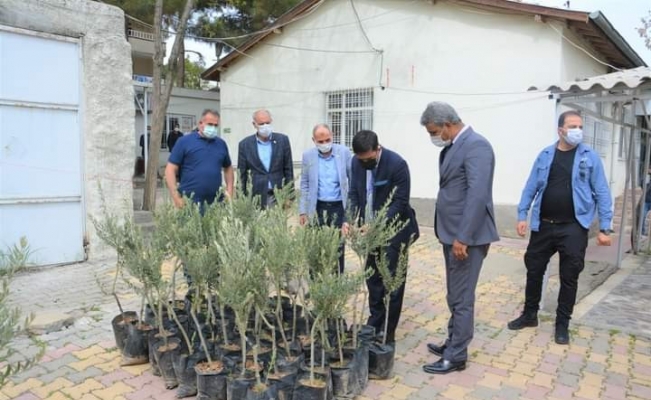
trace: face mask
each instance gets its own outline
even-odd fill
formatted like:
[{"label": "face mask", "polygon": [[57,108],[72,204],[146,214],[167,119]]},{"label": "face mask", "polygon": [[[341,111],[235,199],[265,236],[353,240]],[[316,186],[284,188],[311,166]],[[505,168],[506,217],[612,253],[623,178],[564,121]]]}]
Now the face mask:
[{"label": "face mask", "polygon": [[316,146],[319,152],[322,153],[328,153],[331,151],[332,147],[332,142],[328,142],[330,143],[318,144],[316,144]]},{"label": "face mask", "polygon": [[436,136],[432,136],[430,137],[431,141],[435,146],[440,147],[444,147],[450,144],[450,140],[443,140],[440,135]]},{"label": "face mask", "polygon": [[359,160],[362,165],[364,169],[369,170],[374,169],[377,165],[377,159],[375,158],[371,158],[373,159]]},{"label": "face mask", "polygon": [[575,146],[582,142],[583,138],[583,133],[582,129],[576,128],[572,128],[574,129],[569,129],[568,128],[567,133],[564,137],[567,143],[572,146]]},{"label": "face mask", "polygon": [[203,131],[203,135],[207,138],[211,139],[217,137],[219,134],[219,127],[214,126],[206,125]]},{"label": "face mask", "polygon": [[272,134],[273,130],[271,124],[264,124],[258,126],[258,133],[261,137],[266,138],[268,137]]}]

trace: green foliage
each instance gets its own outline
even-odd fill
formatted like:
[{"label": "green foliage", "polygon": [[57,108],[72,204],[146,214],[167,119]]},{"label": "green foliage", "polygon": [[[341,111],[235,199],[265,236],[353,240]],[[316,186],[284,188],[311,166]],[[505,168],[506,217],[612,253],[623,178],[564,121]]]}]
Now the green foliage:
[{"label": "green foliage", "polygon": [[391,294],[400,288],[405,281],[408,268],[408,251],[409,245],[405,245],[403,244],[400,249],[398,263],[395,273],[392,273],[389,267],[389,262],[385,248],[381,249],[376,258],[376,266],[381,277],[383,285],[385,289],[384,303],[385,305],[385,317],[383,343],[386,344],[387,333],[388,329],[389,312],[390,308],[389,306]]},{"label": "green foliage", "polygon": [[637,28],[638,33],[640,37],[644,39],[646,47],[651,51],[651,9],[646,16],[641,18],[641,26]]},{"label": "green foliage", "polygon": [[10,282],[15,273],[26,266],[32,252],[26,239],[21,238],[19,243],[10,247],[4,252],[0,252],[0,366],[0,389],[4,386],[10,377],[34,366],[45,352],[45,344],[35,338],[31,338],[32,343],[38,348],[37,354],[25,360],[16,362],[11,359],[17,352],[10,345],[19,331],[30,324],[33,316],[23,317],[19,308],[10,306],[8,302],[10,291]]}]

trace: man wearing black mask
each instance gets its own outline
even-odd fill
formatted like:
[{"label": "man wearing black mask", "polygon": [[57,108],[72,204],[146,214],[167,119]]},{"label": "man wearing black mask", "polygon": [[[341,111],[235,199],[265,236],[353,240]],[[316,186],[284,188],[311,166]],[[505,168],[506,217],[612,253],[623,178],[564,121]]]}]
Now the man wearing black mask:
[{"label": "man wearing black mask", "polygon": [[[359,215],[359,224],[373,219],[374,215],[389,199],[393,192],[393,196],[388,206],[387,218],[389,222],[395,218],[407,222],[404,228],[393,237],[387,247],[383,250],[389,262],[389,270],[394,274],[397,268],[401,249],[408,253],[408,244],[418,238],[419,230],[414,211],[409,204],[410,194],[410,175],[407,163],[400,155],[379,145],[378,138],[375,132],[368,130],[361,130],[354,136],[352,144],[355,155],[351,162],[351,174],[349,196],[349,203],[354,215]],[[377,269],[375,256],[369,256],[366,262],[366,267],[372,269],[373,273],[367,280],[370,314],[367,324],[375,327],[377,332],[383,332],[386,310],[383,302],[385,291],[382,279]],[[389,306],[389,317],[386,342],[392,344],[395,340],[395,331],[400,317],[405,287],[405,283],[391,294]],[[347,235],[348,225],[344,222],[343,233]]]}]

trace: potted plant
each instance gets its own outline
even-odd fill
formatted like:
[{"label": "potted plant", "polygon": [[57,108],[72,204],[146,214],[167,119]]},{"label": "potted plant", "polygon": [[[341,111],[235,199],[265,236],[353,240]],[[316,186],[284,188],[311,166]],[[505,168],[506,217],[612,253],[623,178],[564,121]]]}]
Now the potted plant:
[{"label": "potted plant", "polygon": [[[215,243],[219,257],[219,262],[226,267],[222,269],[219,281],[219,295],[224,304],[232,309],[235,315],[236,326],[239,332],[241,357],[239,361],[239,376],[233,376],[228,382],[229,399],[234,399],[244,398],[248,389],[255,380],[255,371],[260,367],[247,362],[247,339],[246,334],[249,316],[254,307],[255,293],[250,290],[251,284],[257,281],[264,281],[265,277],[260,273],[263,262],[256,248],[256,244],[251,242],[256,237],[251,232],[252,226],[245,227],[244,222],[234,216],[232,208],[221,222],[218,237]],[[247,366],[251,369],[247,375]]]},{"label": "potted plant", "polygon": [[391,377],[394,363],[395,353],[395,343],[386,343],[387,334],[390,309],[389,304],[392,294],[401,287],[406,278],[408,264],[407,245],[403,245],[400,250],[400,254],[396,271],[392,272],[389,268],[389,263],[385,251],[380,251],[377,257],[376,265],[381,276],[385,290],[384,303],[386,312],[385,313],[384,330],[381,342],[372,343],[369,349],[369,375],[374,379],[387,379]]}]

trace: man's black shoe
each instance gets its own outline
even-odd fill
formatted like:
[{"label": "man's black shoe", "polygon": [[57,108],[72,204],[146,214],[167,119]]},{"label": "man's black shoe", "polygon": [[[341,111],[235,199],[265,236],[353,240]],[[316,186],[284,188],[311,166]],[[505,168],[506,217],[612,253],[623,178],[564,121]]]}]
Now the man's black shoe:
[{"label": "man's black shoe", "polygon": [[508,328],[511,330],[519,330],[528,327],[537,327],[538,323],[537,314],[535,313],[531,313],[523,312],[517,319],[513,320],[508,323]]},{"label": "man's black shoe", "polygon": [[427,364],[423,366],[424,372],[432,374],[446,374],[455,371],[463,371],[466,367],[466,361],[457,362],[453,362],[442,358],[434,363]]},{"label": "man's black shoe", "polygon": [[565,345],[569,344],[569,335],[568,328],[566,325],[562,324],[556,324],[555,333],[555,341],[556,343],[561,345]]},{"label": "man's black shoe", "polygon": [[432,343],[428,343],[427,346],[429,352],[439,356],[442,356],[447,346],[445,344],[441,345],[440,346]]}]

